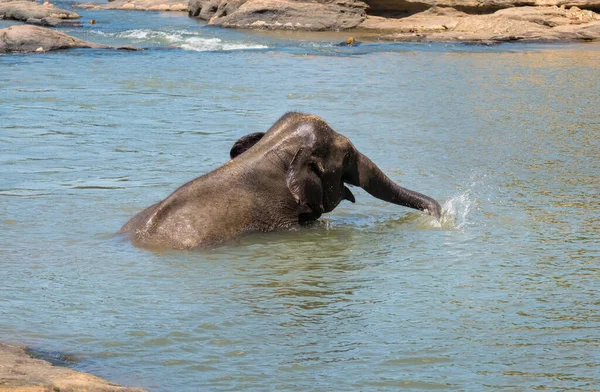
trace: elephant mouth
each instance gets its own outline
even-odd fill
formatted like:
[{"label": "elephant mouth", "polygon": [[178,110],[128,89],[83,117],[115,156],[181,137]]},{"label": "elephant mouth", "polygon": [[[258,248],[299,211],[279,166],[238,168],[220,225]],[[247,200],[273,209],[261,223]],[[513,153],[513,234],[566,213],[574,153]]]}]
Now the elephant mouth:
[{"label": "elephant mouth", "polygon": [[351,203],[355,203],[356,201],[354,196],[350,190],[350,189],[345,186],[343,187],[344,191],[343,199],[346,200],[350,201]]},{"label": "elephant mouth", "polygon": [[340,203],[344,200],[350,201],[351,203],[355,203],[355,198],[352,192],[346,186],[342,185],[342,190],[336,198],[332,198],[335,202],[331,202],[326,193],[323,196],[322,204],[324,213],[328,213],[335,209]]}]

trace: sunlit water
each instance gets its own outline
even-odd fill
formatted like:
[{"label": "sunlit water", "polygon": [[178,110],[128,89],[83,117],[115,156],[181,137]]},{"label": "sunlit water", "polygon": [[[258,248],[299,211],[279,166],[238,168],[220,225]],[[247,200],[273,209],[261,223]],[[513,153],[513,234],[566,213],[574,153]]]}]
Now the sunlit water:
[{"label": "sunlit water", "polygon": [[[142,52],[79,50],[42,55],[0,55],[0,339],[70,356],[69,365],[125,384],[142,386],[151,391],[270,390],[592,390],[600,386],[600,287],[599,282],[600,230],[600,50],[598,44],[477,46],[373,43],[351,48],[334,46],[344,38],[254,33],[210,28],[181,14],[130,12],[81,12],[84,22],[94,17],[99,23],[65,31],[95,42],[136,45],[151,48]],[[319,114],[399,183],[440,200],[445,211],[441,224],[415,211],[382,202],[355,188],[356,204],[345,203],[311,228],[243,236],[218,247],[199,251],[155,253],[137,248],[113,233],[136,212],[168,195],[181,184],[226,162],[230,146],[242,135],[266,129],[288,109]]]}]

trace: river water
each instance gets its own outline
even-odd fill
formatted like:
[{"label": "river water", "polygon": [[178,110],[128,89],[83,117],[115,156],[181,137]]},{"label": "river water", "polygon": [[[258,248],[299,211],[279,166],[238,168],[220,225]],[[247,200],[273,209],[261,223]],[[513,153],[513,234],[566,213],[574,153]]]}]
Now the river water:
[{"label": "river water", "polygon": [[[182,14],[82,10],[84,21],[94,18],[98,23],[64,31],[97,42],[132,44],[150,48],[141,52],[78,50],[43,54],[0,56],[0,340],[28,345],[49,355],[69,358],[69,366],[129,385],[140,385],[151,391],[252,390],[565,390],[588,391],[600,386],[600,176],[600,48],[599,44],[468,46],[464,45],[367,43],[354,48],[334,46],[344,37],[244,32],[211,28]],[[208,250],[156,253],[134,247],[114,233],[135,213],[166,196],[183,183],[223,164],[234,141],[247,133],[263,131],[289,109],[321,116],[400,184],[438,199],[445,207],[441,225],[415,211],[382,202],[355,188],[356,204],[344,203],[311,228],[245,236]]]}]

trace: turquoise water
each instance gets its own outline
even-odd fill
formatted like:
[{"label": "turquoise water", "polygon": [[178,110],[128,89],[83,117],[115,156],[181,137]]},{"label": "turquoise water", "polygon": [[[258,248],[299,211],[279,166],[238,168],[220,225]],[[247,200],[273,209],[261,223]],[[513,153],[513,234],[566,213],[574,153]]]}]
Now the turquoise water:
[{"label": "turquoise water", "polygon": [[[333,45],[344,37],[244,32],[212,28],[181,14],[79,11],[86,20],[96,18],[99,24],[64,30],[95,42],[130,44],[151,48],[142,52],[79,50],[33,55],[0,55],[0,339],[77,358],[70,366],[125,384],[142,386],[151,391],[244,390],[570,390],[589,391],[600,386],[600,272],[600,179],[599,44],[479,46],[371,43],[350,49]],[[320,115],[400,184],[437,198],[445,207],[442,225],[412,210],[384,203],[353,187],[357,204],[343,203],[314,227],[241,237],[218,247],[199,251],[154,253],[134,247],[114,233],[135,213],[168,195],[178,186],[226,162],[231,144],[246,133],[263,131],[289,109]]]}]

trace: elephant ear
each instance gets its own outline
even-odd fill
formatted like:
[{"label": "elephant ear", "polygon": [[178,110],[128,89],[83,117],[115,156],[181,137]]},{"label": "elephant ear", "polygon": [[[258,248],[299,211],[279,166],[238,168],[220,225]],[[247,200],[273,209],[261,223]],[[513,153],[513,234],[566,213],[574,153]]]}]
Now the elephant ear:
[{"label": "elephant ear", "polygon": [[233,159],[250,148],[260,140],[265,134],[264,132],[260,132],[256,133],[252,133],[244,136],[234,143],[233,147],[230,151],[230,158]]},{"label": "elephant ear", "polygon": [[310,149],[306,148],[300,148],[294,156],[287,173],[286,183],[292,195],[298,204],[308,207],[312,213],[312,215],[319,216],[325,211],[322,203],[323,197],[323,191],[322,182],[317,173],[320,167],[318,163],[314,161]]}]

